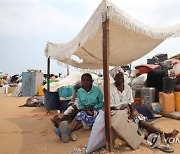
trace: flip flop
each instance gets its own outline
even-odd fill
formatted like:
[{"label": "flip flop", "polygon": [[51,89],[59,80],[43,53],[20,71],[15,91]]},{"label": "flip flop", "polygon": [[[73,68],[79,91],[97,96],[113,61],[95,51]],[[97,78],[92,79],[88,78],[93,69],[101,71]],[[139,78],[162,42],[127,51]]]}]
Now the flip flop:
[{"label": "flip flop", "polygon": [[70,129],[69,129],[67,121],[62,121],[59,125],[59,129],[61,133],[61,136],[62,142],[67,143],[69,141],[70,135]]},{"label": "flip flop", "polygon": [[52,119],[50,119],[54,126],[57,128],[59,127],[57,123]]},{"label": "flip flop", "polygon": [[86,123],[84,123],[86,122],[82,120],[81,122],[83,126],[84,129],[90,129],[90,127],[88,127]]},{"label": "flip flop", "polygon": [[160,118],[163,116],[159,114],[154,114],[155,118],[155,119]]},{"label": "flip flop", "polygon": [[155,119],[148,119],[144,122],[146,122],[151,125],[155,122]]},{"label": "flip flop", "polygon": [[160,146],[156,147],[157,148],[164,152],[169,153],[173,153],[174,151],[172,148],[167,145],[158,145]]},{"label": "flip flop", "polygon": [[[59,129],[59,128],[54,127],[53,129],[55,133],[58,137],[61,137],[61,133]],[[76,141],[77,140],[77,136],[76,135],[71,133],[70,138],[72,141]]]},{"label": "flip flop", "polygon": [[54,127],[53,129],[57,136],[61,137],[61,133],[59,129],[60,128]]}]

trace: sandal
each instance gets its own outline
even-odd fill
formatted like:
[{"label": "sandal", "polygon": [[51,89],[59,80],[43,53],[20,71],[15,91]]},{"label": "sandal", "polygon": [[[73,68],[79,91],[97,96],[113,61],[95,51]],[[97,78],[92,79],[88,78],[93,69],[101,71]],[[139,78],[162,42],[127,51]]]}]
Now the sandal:
[{"label": "sandal", "polygon": [[157,148],[164,152],[169,153],[171,153],[175,151],[170,147],[167,145],[158,145],[160,146],[156,147]]},{"label": "sandal", "polygon": [[61,136],[62,142],[67,143],[69,140],[70,136],[71,132],[70,134],[70,129],[69,129],[67,121],[62,121],[59,125],[59,129],[61,133]]},{"label": "sandal", "polygon": [[60,128],[54,127],[53,129],[57,136],[61,137],[61,133],[59,129]]},{"label": "sandal", "polygon": [[156,119],[148,119],[144,122],[146,122],[151,125],[154,124],[155,120]]},{"label": "sandal", "polygon": [[[61,137],[61,130],[60,132],[59,128],[55,127],[53,129],[55,133],[58,137]],[[76,135],[71,133],[70,138],[72,141],[76,141],[77,140],[77,136]]]}]

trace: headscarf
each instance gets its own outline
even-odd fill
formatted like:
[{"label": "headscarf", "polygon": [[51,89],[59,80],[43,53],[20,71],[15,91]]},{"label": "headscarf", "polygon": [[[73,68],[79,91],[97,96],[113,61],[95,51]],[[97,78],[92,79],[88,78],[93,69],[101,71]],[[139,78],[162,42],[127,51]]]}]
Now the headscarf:
[{"label": "headscarf", "polygon": [[118,67],[114,67],[111,71],[110,69],[110,75],[112,76],[113,80],[116,75],[117,74],[121,72],[122,72],[124,76],[124,71],[119,65]]}]

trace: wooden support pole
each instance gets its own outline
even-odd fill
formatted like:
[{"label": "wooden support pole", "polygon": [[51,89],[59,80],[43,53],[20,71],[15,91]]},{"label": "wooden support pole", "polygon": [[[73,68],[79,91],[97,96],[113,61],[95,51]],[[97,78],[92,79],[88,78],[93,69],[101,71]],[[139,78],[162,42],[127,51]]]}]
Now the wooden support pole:
[{"label": "wooden support pole", "polygon": [[47,64],[47,112],[50,113],[50,57],[48,57]]},{"label": "wooden support pole", "polygon": [[70,73],[69,72],[69,65],[67,63],[67,77]]},{"label": "wooden support pole", "polygon": [[108,149],[110,153],[112,150],[112,142],[111,125],[111,120],[110,103],[110,89],[109,72],[109,54],[110,50],[109,43],[109,19],[107,19],[107,14],[106,16],[105,14],[105,18],[106,20],[102,23],[103,35],[103,66],[104,84],[104,95],[105,113],[105,124],[106,136],[106,140],[108,144]]}]

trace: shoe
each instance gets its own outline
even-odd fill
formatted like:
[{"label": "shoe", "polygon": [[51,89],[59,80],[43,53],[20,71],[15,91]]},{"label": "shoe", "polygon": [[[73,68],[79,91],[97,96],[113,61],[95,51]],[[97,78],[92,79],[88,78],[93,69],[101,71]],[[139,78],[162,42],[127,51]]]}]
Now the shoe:
[{"label": "shoe", "polygon": [[147,119],[145,122],[151,125],[155,122],[155,119]]},{"label": "shoe", "polygon": [[162,115],[158,114],[154,114],[156,120],[157,119],[162,117]]},{"label": "shoe", "polygon": [[[61,137],[61,133],[59,129],[59,128],[54,127],[53,129],[55,133],[58,137]],[[71,133],[70,138],[72,141],[76,141],[77,140],[77,136],[76,135]]]},{"label": "shoe", "polygon": [[59,129],[61,133],[61,136],[62,142],[67,143],[69,140],[70,136],[71,132],[70,134],[70,129],[69,129],[67,121],[62,121],[59,125]]},{"label": "shoe", "polygon": [[54,127],[53,129],[57,136],[61,137],[61,133],[59,129],[60,128]]},{"label": "shoe", "polygon": [[83,126],[84,129],[90,129],[90,127],[88,127],[86,123],[84,123],[86,122],[82,120],[81,122]]},{"label": "shoe", "polygon": [[158,145],[160,146],[156,147],[157,148],[164,152],[169,153],[173,153],[174,151],[172,148],[167,145]]}]

